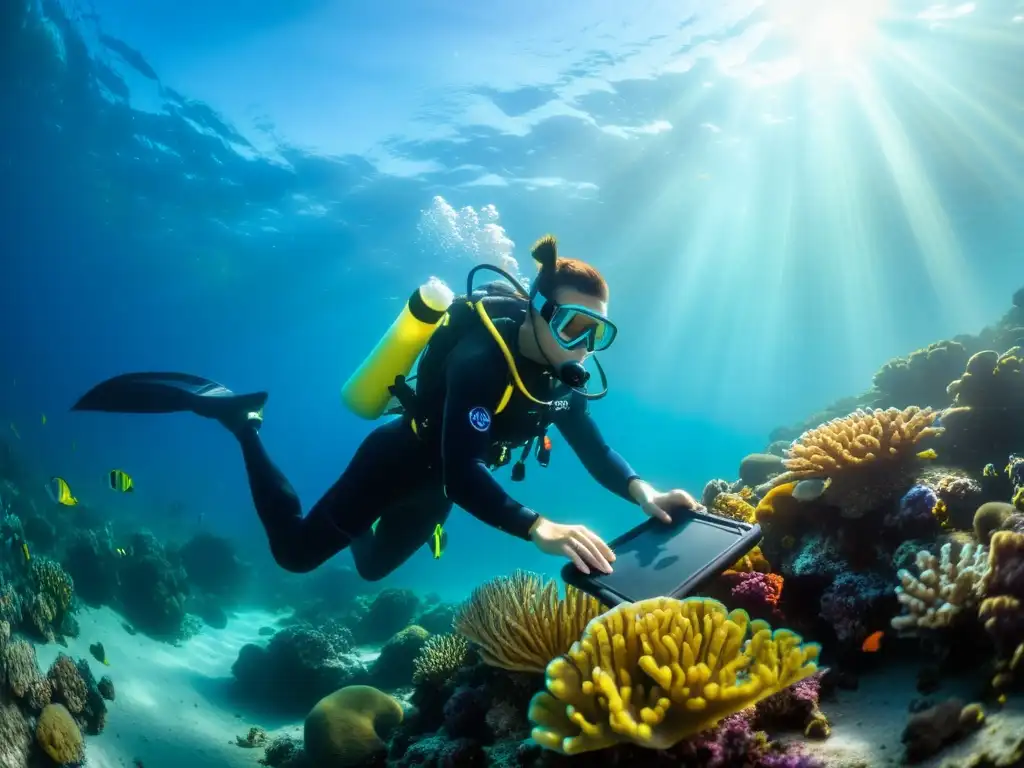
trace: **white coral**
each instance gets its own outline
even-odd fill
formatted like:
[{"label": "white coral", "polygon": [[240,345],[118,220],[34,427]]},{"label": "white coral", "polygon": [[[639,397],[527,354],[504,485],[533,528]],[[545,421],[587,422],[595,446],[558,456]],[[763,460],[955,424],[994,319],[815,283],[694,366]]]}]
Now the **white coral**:
[{"label": "white coral", "polygon": [[963,609],[973,607],[980,597],[983,579],[989,568],[987,548],[968,542],[960,548],[958,560],[953,561],[951,542],[942,546],[938,557],[926,550],[919,551],[916,557],[917,576],[902,568],[898,574],[901,585],[895,589],[898,602],[903,606],[903,614],[892,619],[891,626],[897,630],[932,629],[948,627]]}]

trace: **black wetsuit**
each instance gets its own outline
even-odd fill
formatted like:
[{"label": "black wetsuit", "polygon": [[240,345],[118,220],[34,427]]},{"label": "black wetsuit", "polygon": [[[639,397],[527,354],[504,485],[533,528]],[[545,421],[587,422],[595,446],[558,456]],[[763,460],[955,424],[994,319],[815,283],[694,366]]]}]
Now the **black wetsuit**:
[{"label": "black wetsuit", "polygon": [[448,353],[443,381],[437,382],[435,396],[424,395],[419,415],[431,427],[414,434],[408,417],[396,418],[378,427],[367,436],[338,480],[303,518],[298,497],[283,474],[273,465],[254,428],[238,431],[255,506],[267,534],[275,561],[291,572],[309,572],[346,547],[351,545],[358,573],[367,580],[379,580],[392,572],[429,541],[437,523],[444,524],[454,503],[487,524],[525,540],[538,514],[510,497],[491,473],[499,445],[520,446],[539,434],[543,426],[554,424],[593,477],[607,489],[632,502],[627,486],[636,475],[623,459],[605,443],[589,412],[587,399],[555,382],[545,370],[517,353],[514,337],[508,340],[528,392],[553,405],[545,407],[532,402],[515,389],[505,409],[495,414],[509,381],[509,368],[494,338],[481,326],[468,331]]}]

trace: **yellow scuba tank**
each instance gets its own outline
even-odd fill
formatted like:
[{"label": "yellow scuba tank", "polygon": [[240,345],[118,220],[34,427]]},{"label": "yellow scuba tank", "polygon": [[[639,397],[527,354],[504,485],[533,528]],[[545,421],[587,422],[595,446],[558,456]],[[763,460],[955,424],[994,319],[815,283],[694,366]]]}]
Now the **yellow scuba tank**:
[{"label": "yellow scuba tank", "polygon": [[374,348],[341,388],[342,403],[358,416],[372,420],[379,418],[387,408],[392,396],[389,389],[397,377],[407,375],[452,303],[454,292],[437,278],[432,278],[413,292],[400,314]]}]

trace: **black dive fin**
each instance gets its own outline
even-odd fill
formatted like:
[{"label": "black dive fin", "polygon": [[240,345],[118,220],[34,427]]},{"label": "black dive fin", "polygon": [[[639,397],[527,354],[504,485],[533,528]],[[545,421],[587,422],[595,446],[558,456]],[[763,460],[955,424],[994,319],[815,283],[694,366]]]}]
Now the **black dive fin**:
[{"label": "black dive fin", "polygon": [[221,420],[240,414],[261,411],[268,397],[266,392],[237,394],[216,382],[193,375],[173,372],[125,373],[104,381],[90,389],[73,405],[71,410],[128,413],[159,413],[192,412],[205,417]]}]

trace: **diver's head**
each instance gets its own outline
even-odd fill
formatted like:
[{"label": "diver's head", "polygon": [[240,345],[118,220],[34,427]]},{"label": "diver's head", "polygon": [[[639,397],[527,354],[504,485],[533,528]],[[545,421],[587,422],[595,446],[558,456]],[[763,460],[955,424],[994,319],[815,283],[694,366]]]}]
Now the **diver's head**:
[{"label": "diver's head", "polygon": [[528,343],[520,345],[525,354],[538,362],[549,366],[565,383],[575,387],[583,386],[586,381],[582,364],[590,354],[607,349],[616,335],[616,328],[608,319],[609,286],[597,268],[580,260],[558,257],[555,238],[546,235],[533,248],[532,255],[538,264],[539,272],[530,293],[530,311],[524,324],[522,338]]}]

